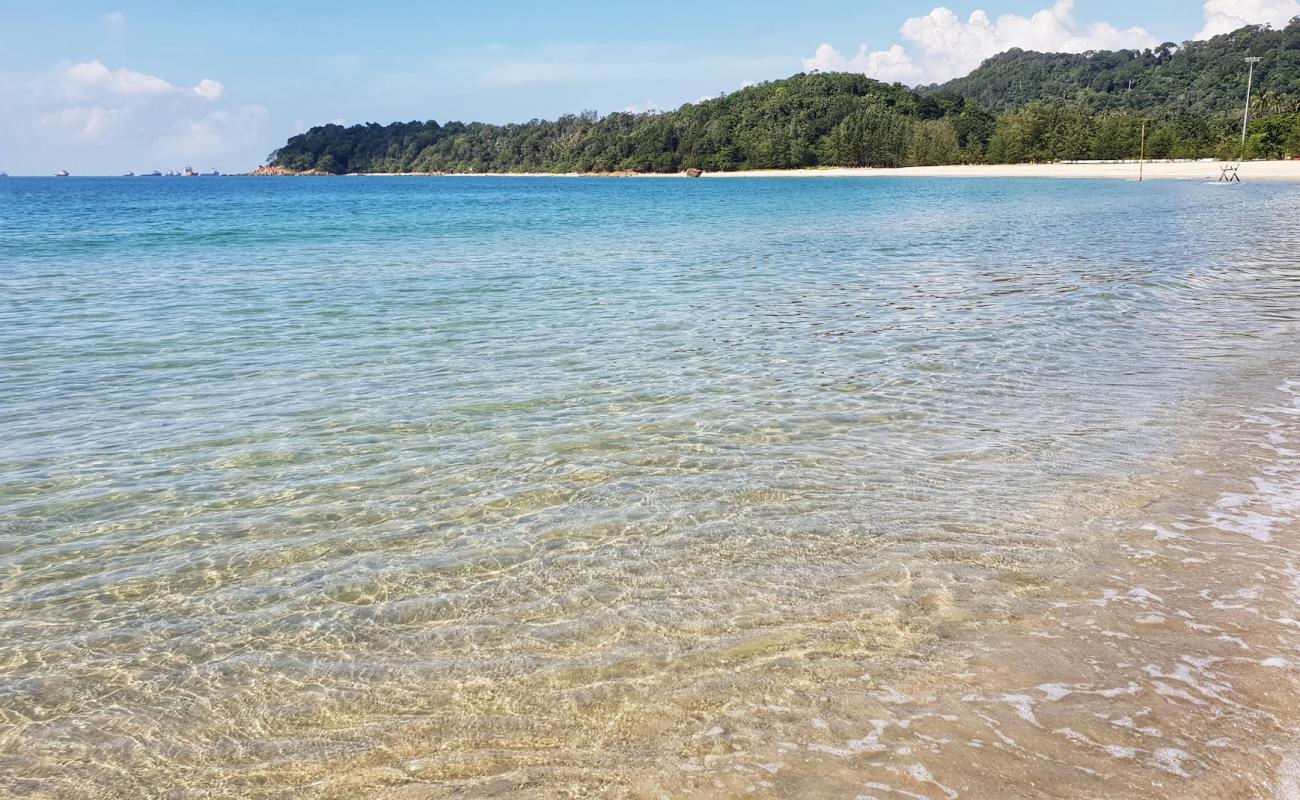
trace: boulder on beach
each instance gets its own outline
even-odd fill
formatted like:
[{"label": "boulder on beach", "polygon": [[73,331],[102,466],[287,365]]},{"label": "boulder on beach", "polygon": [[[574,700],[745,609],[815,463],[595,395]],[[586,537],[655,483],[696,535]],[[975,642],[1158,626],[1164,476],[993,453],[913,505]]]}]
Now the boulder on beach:
[{"label": "boulder on beach", "polygon": [[698,178],[703,174],[703,170],[698,168],[690,168],[686,170],[686,176],[690,178]]}]

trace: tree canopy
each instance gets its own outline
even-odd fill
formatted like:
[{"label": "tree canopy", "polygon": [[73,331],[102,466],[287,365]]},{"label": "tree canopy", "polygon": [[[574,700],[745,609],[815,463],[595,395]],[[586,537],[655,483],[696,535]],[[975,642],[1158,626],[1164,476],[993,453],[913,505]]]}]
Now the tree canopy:
[{"label": "tree canopy", "polygon": [[1153,50],[1050,54],[1011,50],[987,60],[971,74],[943,85],[915,89],[848,73],[800,74],[666,112],[596,114],[592,111],[509,125],[432,121],[316,127],[294,137],[268,157],[271,165],[291,170],[336,174],[369,172],[676,172],[691,168],[715,171],[826,166],[890,167],[965,163],[1136,158],[1142,125],[1147,127],[1147,156],[1155,158],[1235,157],[1239,151],[1240,110],[1245,91],[1245,55],[1261,56],[1256,72],[1256,93],[1245,157],[1280,157],[1300,153],[1300,22],[1299,18],[1281,31],[1255,25],[1202,42],[1163,45]]},{"label": "tree canopy", "polygon": [[1262,59],[1256,66],[1254,88],[1263,96],[1300,98],[1300,17],[1283,29],[1274,30],[1266,26],[1250,26],[1203,41],[1186,42],[1181,45],[1169,42],[1148,50],[1095,51],[1078,54],[1034,52],[1012,49],[988,59],[969,75],[921,91],[959,94],[999,114],[1036,102],[1077,104],[1096,112],[1119,110],[1203,116],[1241,110],[1244,101],[1246,72],[1244,57],[1257,55]]}]

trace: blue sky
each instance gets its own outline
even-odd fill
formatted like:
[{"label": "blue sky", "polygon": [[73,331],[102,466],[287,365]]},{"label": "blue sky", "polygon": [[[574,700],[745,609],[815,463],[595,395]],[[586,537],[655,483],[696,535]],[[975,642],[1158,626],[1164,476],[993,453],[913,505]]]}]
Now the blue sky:
[{"label": "blue sky", "polygon": [[974,2],[843,0],[800,5],[770,0],[636,3],[557,1],[542,3],[253,2],[230,0],[214,4],[0,0],[0,158],[0,168],[15,174],[44,174],[63,167],[81,175],[178,168],[189,162],[202,169],[247,170],[290,135],[316,123],[422,119],[516,121],[582,110],[668,109],[753,82],[778,78],[809,68],[852,70],[911,84],[952,78],[1005,46],[1071,50],[1179,42],[1247,22],[1283,22],[1300,9],[1298,0],[989,0]]}]

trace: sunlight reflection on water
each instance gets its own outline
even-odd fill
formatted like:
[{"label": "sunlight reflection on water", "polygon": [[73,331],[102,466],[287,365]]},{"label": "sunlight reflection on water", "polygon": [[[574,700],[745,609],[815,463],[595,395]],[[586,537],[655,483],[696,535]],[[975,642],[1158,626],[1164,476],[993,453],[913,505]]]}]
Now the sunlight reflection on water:
[{"label": "sunlight reflection on water", "polygon": [[[661,181],[410,179],[232,180],[160,187],[120,181],[9,179],[1,188],[0,403],[0,790],[31,796],[268,796],[338,796],[418,785],[427,795],[484,794],[868,793],[874,783],[924,796],[978,796],[989,775],[1059,777],[1125,792],[1143,781],[1203,776],[1210,744],[1103,742],[1076,700],[1138,680],[1119,657],[1087,691],[1068,690],[1056,727],[1039,726],[1041,696],[1000,690],[1075,662],[1023,651],[1026,617],[1077,629],[1079,657],[1188,613],[1215,583],[1170,534],[1158,573],[1182,589],[1156,602],[1124,585],[1106,600],[1143,607],[1102,631],[1073,615],[1142,548],[1129,546],[1131,495],[1161,475],[1171,509],[1145,522],[1169,531],[1206,512],[1223,583],[1242,575],[1227,563],[1271,515],[1270,546],[1288,548],[1291,417],[1279,412],[1270,470],[1256,473],[1239,434],[1266,408],[1287,408],[1300,303],[1298,188],[1022,181]],[[1155,664],[1138,688],[1185,704],[1162,729],[1190,730],[1204,703],[1227,728],[1281,709],[1243,711],[1186,665]],[[964,736],[997,750],[991,726],[956,706],[963,695],[1029,725],[980,770],[953,774],[946,743]],[[1236,501],[1191,471],[1221,448],[1220,483],[1247,482]],[[930,675],[956,657],[976,661],[961,690]],[[1222,627],[1181,643],[1190,659],[1217,648]],[[1295,634],[1284,629],[1279,659],[1300,661]],[[1252,231],[1228,253],[1217,231]],[[906,682],[933,685],[932,701],[899,689]],[[1256,607],[1275,618],[1289,597],[1279,595]]]}]

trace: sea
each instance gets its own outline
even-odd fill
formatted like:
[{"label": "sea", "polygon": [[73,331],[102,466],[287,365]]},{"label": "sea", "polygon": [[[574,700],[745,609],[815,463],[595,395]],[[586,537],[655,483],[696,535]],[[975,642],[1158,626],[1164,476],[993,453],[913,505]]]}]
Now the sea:
[{"label": "sea", "polygon": [[83,178],[0,178],[0,798],[876,798],[1298,798],[1300,790],[1300,184],[919,178],[620,179],[555,177]]}]

